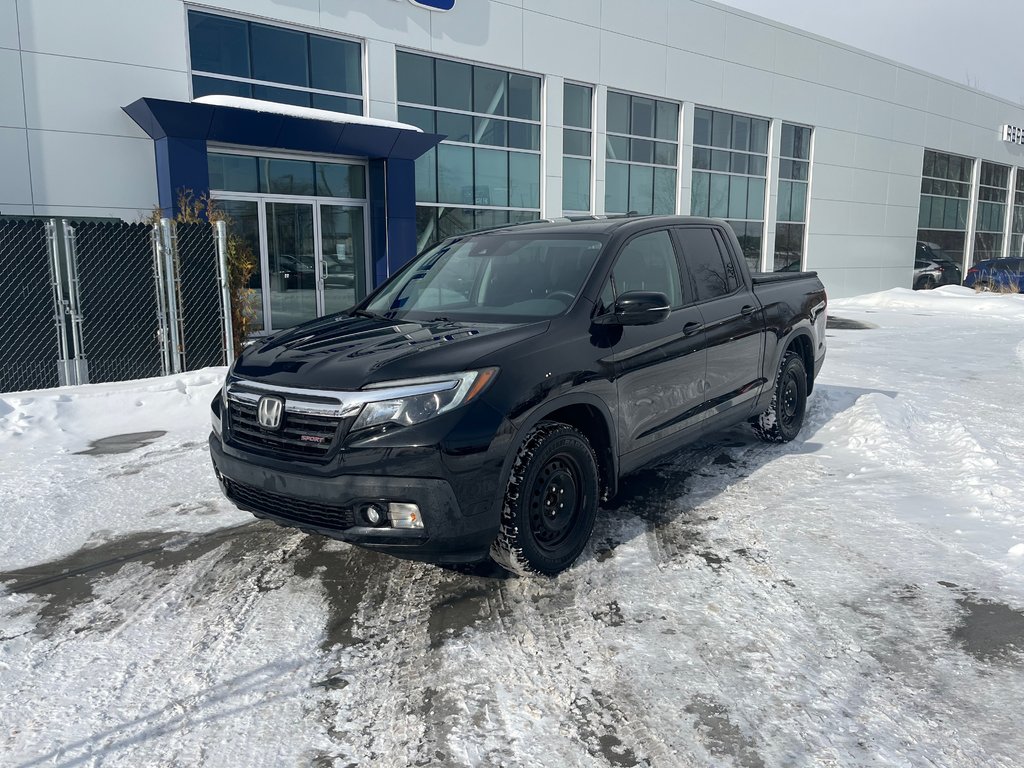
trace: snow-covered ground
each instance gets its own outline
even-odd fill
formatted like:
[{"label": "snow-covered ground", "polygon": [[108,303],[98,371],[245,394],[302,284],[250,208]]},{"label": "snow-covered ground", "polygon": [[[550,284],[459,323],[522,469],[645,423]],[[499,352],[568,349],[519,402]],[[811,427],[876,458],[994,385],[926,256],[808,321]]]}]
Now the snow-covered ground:
[{"label": "snow-covered ground", "polygon": [[[630,480],[601,516],[592,545],[573,569],[555,580],[506,578],[496,570],[470,575],[404,562],[256,522],[221,499],[205,451],[209,407],[221,370],[149,381],[0,395],[0,745],[1,765],[263,765],[684,766],[861,765],[1018,766],[1024,750],[1024,299],[946,288],[925,294],[899,290],[833,303],[829,354],[798,441],[769,447],[738,427]],[[151,433],[132,440],[92,441],[128,433]]]}]

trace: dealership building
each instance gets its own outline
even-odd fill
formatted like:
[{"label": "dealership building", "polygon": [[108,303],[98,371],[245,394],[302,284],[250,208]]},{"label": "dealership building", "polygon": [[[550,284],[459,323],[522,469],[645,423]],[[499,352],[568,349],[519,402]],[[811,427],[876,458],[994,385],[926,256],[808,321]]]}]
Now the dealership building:
[{"label": "dealership building", "polygon": [[1021,253],[1024,236],[1024,107],[856,49],[706,0],[225,0],[195,4],[177,0],[0,0],[0,216],[143,218],[157,205],[172,214],[182,190],[212,197],[258,254],[259,325],[268,330],[343,308],[427,245],[445,236],[483,227],[575,215],[678,213],[717,217],[730,222],[753,269],[816,269],[833,298],[914,284],[915,265],[933,259],[957,264],[957,275],[981,259]]}]

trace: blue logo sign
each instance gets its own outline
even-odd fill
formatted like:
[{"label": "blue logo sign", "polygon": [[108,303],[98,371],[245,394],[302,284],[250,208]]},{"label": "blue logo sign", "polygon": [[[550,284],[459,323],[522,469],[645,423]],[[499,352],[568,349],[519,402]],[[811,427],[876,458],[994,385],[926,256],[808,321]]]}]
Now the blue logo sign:
[{"label": "blue logo sign", "polygon": [[450,11],[456,6],[456,0],[409,0],[416,6],[435,11]]}]

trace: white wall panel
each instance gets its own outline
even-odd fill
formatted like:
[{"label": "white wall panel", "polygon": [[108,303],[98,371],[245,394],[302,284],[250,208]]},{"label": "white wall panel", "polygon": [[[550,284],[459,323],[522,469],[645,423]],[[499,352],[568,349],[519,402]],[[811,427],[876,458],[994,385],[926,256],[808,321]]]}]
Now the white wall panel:
[{"label": "white wall panel", "polygon": [[890,168],[893,149],[892,142],[885,140],[863,135],[857,135],[853,166],[861,169],[888,172]]},{"label": "white wall panel", "polygon": [[120,0],[46,0],[19,3],[21,42],[23,50],[83,58],[122,62],[143,66],[184,70],[186,66],[186,32],[184,6],[179,0],[148,0],[144,2],[124,2]]},{"label": "white wall panel", "polygon": [[16,49],[19,47],[18,40],[18,32],[16,0],[0,0],[0,48],[7,48]]},{"label": "white wall panel", "polygon": [[0,49],[0,127],[25,127],[25,107],[22,87],[21,56],[17,50]]},{"label": "white wall panel", "polygon": [[26,130],[0,127],[0,166],[3,170],[0,174],[0,212],[8,213],[8,206],[18,204],[22,205],[31,204],[32,199],[29,166],[26,138]]},{"label": "white wall panel", "polygon": [[821,50],[819,75],[821,84],[851,93],[858,93],[861,84],[860,68],[865,57],[835,45],[823,44]]},{"label": "white wall panel", "polygon": [[899,68],[897,74],[896,102],[904,106],[924,111],[928,111],[928,93],[930,78],[906,68]]},{"label": "white wall panel", "polygon": [[776,27],[738,14],[728,14],[726,21],[726,58],[736,63],[769,71],[773,70],[776,50]]},{"label": "white wall panel", "polygon": [[666,47],[646,42],[605,30],[601,34],[601,51],[600,82],[610,87],[653,96],[664,96],[666,88],[667,54]]},{"label": "white wall panel", "polygon": [[36,206],[76,206],[86,209],[98,207],[149,210],[157,201],[154,146],[152,140],[47,131],[28,131],[31,162],[31,174]]},{"label": "white wall panel", "polygon": [[817,163],[824,163],[852,167],[854,163],[854,156],[856,149],[856,134],[846,130],[837,130],[825,127],[815,127],[814,142],[815,184],[817,184]]},{"label": "white wall panel", "polygon": [[[624,2],[620,0],[600,0],[601,24],[603,28],[613,30],[619,33],[664,45],[668,42],[670,0],[631,0]],[[679,0],[671,0],[673,4]]]},{"label": "white wall panel", "polygon": [[812,82],[819,81],[820,56],[823,44],[811,36],[794,31],[780,30],[775,31],[776,48],[774,62],[774,73]]},{"label": "white wall panel", "polygon": [[[938,115],[927,112],[924,140],[924,146],[935,149],[942,150],[950,150],[951,122],[949,118],[943,115]],[[969,152],[961,152],[964,154],[973,154],[973,147],[971,147]]]},{"label": "white wall panel", "polygon": [[[204,0],[203,4],[217,8],[252,16],[307,26],[317,26],[320,22],[320,0],[288,0],[284,3],[277,0]],[[328,5],[350,7],[355,4],[351,0],[332,0]]]},{"label": "white wall panel", "polygon": [[431,22],[431,45],[434,52],[463,57],[477,61],[517,68],[530,68],[524,63],[523,48],[523,11],[506,5],[488,2],[460,3],[456,13],[434,13]]},{"label": "white wall panel", "polygon": [[927,122],[927,114],[919,110],[894,104],[893,111],[893,126],[892,137],[894,141],[902,142],[915,145],[923,144],[925,138]]},{"label": "white wall panel", "polygon": [[813,200],[837,200],[841,201],[847,199],[852,185],[853,169],[846,166],[830,165],[815,161],[813,168],[813,186],[812,190]]},{"label": "white wall panel", "polygon": [[424,50],[430,50],[430,35],[431,11],[419,9],[409,3],[356,0],[320,0],[319,24],[327,30],[364,38],[385,40],[396,45]]},{"label": "white wall panel", "polygon": [[759,116],[770,117],[773,104],[773,90],[775,78],[768,72],[758,69],[726,62],[724,66],[723,95],[721,107]]},{"label": "white wall panel", "polygon": [[921,178],[920,171],[917,175],[911,176],[891,173],[886,177],[887,185],[887,191],[886,198],[889,204],[895,208],[908,207],[915,211],[915,220],[920,200]]},{"label": "white wall panel", "polygon": [[881,138],[888,139],[892,138],[894,118],[894,107],[891,103],[870,97],[856,96],[858,107],[858,116],[856,127],[858,132],[867,134]]},{"label": "white wall panel", "polygon": [[532,11],[600,28],[600,6],[592,0],[560,0],[556,3],[549,0],[522,0],[522,8],[527,11]]},{"label": "white wall panel", "polygon": [[856,65],[858,76],[858,93],[869,95],[891,102],[896,99],[898,68],[896,64],[880,60],[867,55],[861,55]]},{"label": "white wall panel", "polygon": [[[157,70],[91,60],[75,59],[59,56],[25,53],[23,58],[27,120],[29,128],[140,137],[146,134],[120,109],[143,96],[179,100],[188,100],[188,82],[185,73],[166,70]],[[96,99],[95,83],[103,82],[103,99]]]},{"label": "white wall panel", "polygon": [[688,0],[672,0],[669,5],[668,45],[696,53],[718,58],[726,58],[726,20],[731,13]]},{"label": "white wall panel", "polygon": [[885,171],[872,171],[854,167],[852,171],[847,197],[848,201],[878,204],[884,204],[887,200],[889,172]]},{"label": "white wall panel", "polygon": [[596,28],[525,10],[523,17],[523,59],[528,69],[589,83],[597,81],[600,68],[600,31]]},{"label": "white wall panel", "polygon": [[667,96],[678,101],[687,101],[702,105],[713,105],[720,104],[723,98],[725,62],[685,51],[671,48],[668,50],[667,79]]},{"label": "white wall panel", "polygon": [[916,204],[910,207],[891,205],[887,208],[884,234],[888,237],[895,237],[912,238],[916,241],[919,217],[919,206]]},{"label": "white wall panel", "polygon": [[392,43],[369,39],[365,44],[366,53],[365,57],[367,70],[373,73],[373,77],[369,79],[368,98],[375,101],[397,101],[396,46]]},{"label": "white wall panel", "polygon": [[923,158],[924,150],[923,146],[914,146],[903,144],[892,144],[890,171],[895,174],[911,177],[919,184],[921,179],[923,164]]}]

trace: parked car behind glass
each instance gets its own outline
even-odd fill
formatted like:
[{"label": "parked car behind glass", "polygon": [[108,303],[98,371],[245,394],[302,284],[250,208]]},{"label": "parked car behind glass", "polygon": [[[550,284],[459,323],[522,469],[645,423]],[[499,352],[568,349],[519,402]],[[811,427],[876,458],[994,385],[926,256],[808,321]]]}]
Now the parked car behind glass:
[{"label": "parked car behind glass", "polygon": [[1007,292],[1024,292],[1024,259],[1018,258],[1001,258],[982,261],[970,268],[963,283],[964,287]]},{"label": "parked car behind glass", "polygon": [[962,277],[962,272],[959,265],[934,244],[917,241],[917,247],[913,283],[913,290],[932,289],[942,285],[959,285]]}]

